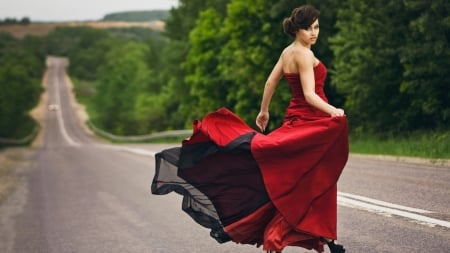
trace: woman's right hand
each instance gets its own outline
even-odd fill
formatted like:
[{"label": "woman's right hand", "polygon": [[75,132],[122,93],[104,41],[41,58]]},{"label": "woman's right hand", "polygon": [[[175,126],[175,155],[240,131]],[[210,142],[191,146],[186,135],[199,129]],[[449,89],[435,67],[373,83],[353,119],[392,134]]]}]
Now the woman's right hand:
[{"label": "woman's right hand", "polygon": [[267,112],[260,111],[258,115],[257,116],[256,120],[256,124],[262,132],[264,132],[267,126],[269,119],[269,113]]}]

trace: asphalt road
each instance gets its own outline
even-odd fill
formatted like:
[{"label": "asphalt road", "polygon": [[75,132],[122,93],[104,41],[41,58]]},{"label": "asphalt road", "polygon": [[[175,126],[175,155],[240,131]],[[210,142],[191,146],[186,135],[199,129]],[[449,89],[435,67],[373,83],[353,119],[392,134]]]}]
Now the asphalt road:
[{"label": "asphalt road", "polygon": [[[169,145],[109,145],[83,132],[71,106],[64,74],[64,61],[55,59],[51,62],[48,83],[50,103],[58,104],[60,109],[47,112],[44,146],[30,158],[32,166],[21,171],[22,184],[0,207],[0,252],[99,253],[103,252],[200,253],[262,252],[261,248],[233,243],[217,244],[209,235],[209,231],[199,226],[181,211],[181,197],[175,194],[156,196],[150,194],[150,186],[154,170],[153,154]],[[340,243],[344,244],[349,253],[407,252],[450,253],[450,170],[449,166],[392,161],[352,155],[339,182],[338,234]],[[311,252],[300,248],[288,247],[284,253]]]}]

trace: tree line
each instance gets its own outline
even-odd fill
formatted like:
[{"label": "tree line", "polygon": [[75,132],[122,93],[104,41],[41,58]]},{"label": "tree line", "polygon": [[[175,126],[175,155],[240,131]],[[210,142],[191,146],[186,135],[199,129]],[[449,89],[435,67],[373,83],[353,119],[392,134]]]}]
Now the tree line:
[{"label": "tree line", "polygon": [[[192,120],[199,119],[207,113],[223,106],[234,111],[253,127],[265,82],[282,49],[292,41],[282,30],[282,22],[296,6],[306,3],[287,0],[188,0],[180,0],[178,6],[169,11],[164,32],[160,33],[140,28],[127,29],[97,30],[90,28],[58,28],[44,38],[38,55],[49,54],[67,56],[70,60],[69,74],[77,85],[77,95],[87,103],[92,122],[104,130],[120,135],[134,135],[172,129],[189,128]],[[346,109],[352,134],[398,134],[419,131],[448,131],[450,115],[448,70],[450,66],[449,35],[450,21],[449,16],[450,2],[442,0],[405,0],[401,1],[383,0],[370,0],[362,2],[357,0],[311,0],[307,2],[320,9],[320,37],[313,49],[316,56],[327,65],[329,75],[326,84],[326,92],[331,103]],[[275,129],[281,122],[291,93],[286,81],[282,80],[272,101],[270,129]]]},{"label": "tree line", "polygon": [[39,39],[32,37],[28,37],[22,40],[18,40],[8,34],[0,33],[0,137],[19,138],[26,136],[31,133],[35,125],[28,113],[39,101],[39,96],[42,91],[41,82],[43,75],[45,57],[41,50],[43,45]]},{"label": "tree line", "polygon": [[31,22],[30,18],[26,17],[24,17],[20,19],[14,18],[6,18],[2,20],[0,18],[0,25],[9,25],[13,24],[26,25],[30,24]]}]

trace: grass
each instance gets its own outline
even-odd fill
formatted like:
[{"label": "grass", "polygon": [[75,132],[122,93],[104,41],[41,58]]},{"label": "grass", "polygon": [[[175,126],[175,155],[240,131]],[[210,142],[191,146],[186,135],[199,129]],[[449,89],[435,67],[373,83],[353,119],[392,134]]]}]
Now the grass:
[{"label": "grass", "polygon": [[441,132],[428,132],[413,133],[406,136],[393,136],[390,138],[382,138],[374,136],[362,136],[355,138],[350,137],[350,152],[354,153],[369,154],[375,154],[399,156],[418,157],[436,159],[450,159],[450,131],[445,131]]},{"label": "grass", "polygon": [[71,78],[72,83],[75,94],[75,98],[77,102],[85,106],[86,113],[88,114],[91,120],[96,118],[96,111],[91,108],[94,108],[93,104],[94,102],[96,91],[95,82],[86,81],[80,80],[73,78]]}]

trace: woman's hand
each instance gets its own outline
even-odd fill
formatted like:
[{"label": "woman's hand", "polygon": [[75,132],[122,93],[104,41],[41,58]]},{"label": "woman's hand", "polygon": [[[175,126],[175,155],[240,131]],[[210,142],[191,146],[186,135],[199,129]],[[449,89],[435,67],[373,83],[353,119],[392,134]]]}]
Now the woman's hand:
[{"label": "woman's hand", "polygon": [[330,114],[331,117],[341,116],[345,116],[345,113],[343,109],[339,108],[335,108],[335,110],[333,110]]},{"label": "woman's hand", "polygon": [[261,110],[257,116],[256,120],[256,124],[262,132],[264,132],[267,126],[269,119],[269,113],[267,112],[263,112]]}]

